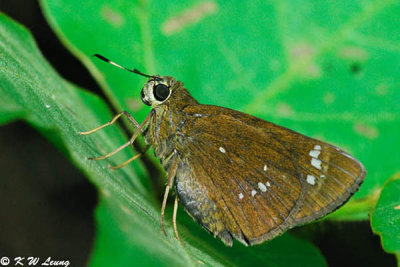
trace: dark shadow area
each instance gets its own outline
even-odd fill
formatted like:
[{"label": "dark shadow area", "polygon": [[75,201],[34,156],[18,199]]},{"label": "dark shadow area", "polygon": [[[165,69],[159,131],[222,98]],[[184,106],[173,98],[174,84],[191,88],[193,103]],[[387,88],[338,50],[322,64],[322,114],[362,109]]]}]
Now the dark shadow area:
[{"label": "dark shadow area", "polygon": [[291,230],[291,233],[298,237],[311,240],[320,250],[324,256],[329,266],[388,266],[397,266],[395,255],[385,253],[381,245],[379,236],[373,234],[369,221],[349,222],[321,221],[321,222],[308,225]]},{"label": "dark shadow area", "polygon": [[61,43],[46,21],[41,11],[38,1],[24,0],[0,0],[0,11],[10,17],[30,30],[41,52],[45,57],[61,76],[79,86],[96,93],[104,98],[103,94],[99,87],[88,71]]},{"label": "dark shadow area", "polygon": [[94,236],[94,224],[93,211],[97,202],[97,194],[95,189],[79,171],[51,144],[30,127],[22,122],[17,122],[2,127],[0,133],[0,168],[2,172],[0,183],[0,255],[12,258],[20,256],[25,257],[32,256],[44,259],[50,256],[53,260],[69,260],[72,266],[85,266],[92,247]]},{"label": "dark shadow area", "polygon": [[[80,171],[58,150],[34,130],[22,122],[19,122],[0,127],[0,166],[2,173],[0,180],[0,255],[12,258],[19,256],[25,257],[32,256],[44,259],[50,256],[54,260],[69,260],[72,266],[86,266],[93,244],[95,229],[93,214],[97,201],[97,192]],[[38,1],[22,0],[1,0],[0,5],[0,11],[27,27],[32,33],[42,53],[50,63],[64,78],[101,96],[103,95],[97,84],[83,65],[62,45],[45,20],[41,12]]]}]

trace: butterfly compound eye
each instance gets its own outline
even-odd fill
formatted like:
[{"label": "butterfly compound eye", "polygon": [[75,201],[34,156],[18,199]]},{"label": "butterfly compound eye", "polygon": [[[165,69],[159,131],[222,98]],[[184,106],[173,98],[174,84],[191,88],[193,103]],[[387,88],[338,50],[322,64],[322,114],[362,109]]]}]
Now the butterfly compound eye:
[{"label": "butterfly compound eye", "polygon": [[155,99],[159,101],[163,101],[168,98],[169,94],[170,94],[170,90],[169,89],[166,85],[162,84],[157,84],[159,85],[156,85],[153,92]]}]

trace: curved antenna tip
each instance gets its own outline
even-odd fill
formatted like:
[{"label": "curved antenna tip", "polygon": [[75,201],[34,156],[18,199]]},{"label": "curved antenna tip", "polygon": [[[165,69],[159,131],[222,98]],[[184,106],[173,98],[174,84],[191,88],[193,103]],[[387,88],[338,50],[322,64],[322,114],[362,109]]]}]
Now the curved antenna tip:
[{"label": "curved antenna tip", "polygon": [[104,61],[117,67],[142,76],[150,78],[153,78],[157,80],[160,80],[160,78],[156,77],[153,75],[149,75],[142,72],[134,68],[135,69],[129,69],[118,64],[114,62],[99,54],[93,54],[93,56],[98,58]]}]

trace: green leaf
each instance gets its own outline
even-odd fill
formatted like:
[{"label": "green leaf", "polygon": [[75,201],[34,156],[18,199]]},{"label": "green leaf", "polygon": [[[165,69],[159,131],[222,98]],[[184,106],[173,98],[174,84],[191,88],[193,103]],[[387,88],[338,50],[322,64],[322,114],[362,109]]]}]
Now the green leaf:
[{"label": "green leaf", "polygon": [[[99,224],[99,232],[91,262],[92,266],[118,265],[127,266],[137,262],[157,266],[161,265],[172,266],[245,266],[264,265],[279,266],[283,263],[287,266],[326,266],[325,261],[317,249],[306,241],[302,241],[288,235],[284,235],[261,246],[248,248],[236,243],[233,249],[228,248],[201,228],[183,211],[179,210],[181,236],[184,241],[182,245],[173,235],[170,225],[167,221],[168,238],[161,233],[159,224],[160,220],[158,203],[152,196],[148,183],[148,178],[136,175],[140,166],[132,164],[118,171],[111,171],[108,166],[128,159],[133,154],[128,150],[123,150],[110,160],[102,161],[91,161],[86,158],[110,151],[125,142],[126,138],[116,125],[89,136],[80,136],[77,132],[93,128],[109,120],[112,116],[103,101],[97,97],[78,88],[62,79],[44,59],[30,35],[25,29],[0,13],[0,118],[4,121],[20,118],[25,120],[62,147],[74,163],[83,170],[100,191],[101,203],[96,214]],[[169,219],[172,212],[168,209],[167,214]]]},{"label": "green leaf", "polygon": [[399,42],[400,38],[399,24],[400,2],[393,0],[318,1],[308,0],[300,2],[294,0],[278,1],[169,1],[83,1],[41,0],[43,10],[53,28],[64,43],[89,69],[99,82],[118,110],[125,109],[133,112],[136,118],[143,118],[149,109],[140,104],[139,92],[144,82],[144,78],[115,68],[90,56],[95,53],[100,53],[125,66],[138,68],[151,74],[156,73],[178,77],[201,103],[215,104],[244,111],[308,135],[334,144],[345,149],[363,162],[368,174],[363,186],[350,202],[329,218],[336,219],[366,219],[374,205],[384,182],[399,170],[399,159],[393,156],[400,148],[399,130],[400,120],[399,62],[400,58]]},{"label": "green leaf", "polygon": [[[180,234],[184,236],[187,242],[182,246],[175,239],[170,231],[168,241],[158,242],[160,232],[158,222],[155,229],[153,225],[146,229],[136,229],[137,221],[142,219],[132,215],[131,210],[123,206],[107,206],[106,202],[101,202],[96,213],[98,226],[97,241],[92,255],[91,266],[127,266],[133,263],[139,266],[258,266],[305,266],[326,266],[324,259],[317,249],[307,242],[299,240],[287,234],[259,246],[251,247],[244,247],[236,242],[232,248],[223,245],[220,240],[215,239],[198,226],[184,211],[177,214],[181,224],[179,228]],[[170,246],[174,246],[174,252],[170,252]],[[119,213],[115,217],[115,212]]]},{"label": "green leaf", "polygon": [[[115,186],[132,186],[140,194],[144,195],[149,187],[147,179],[137,176],[135,168],[131,166],[119,172],[114,172],[108,169],[105,162],[101,164],[87,160],[87,156],[93,156],[105,151],[110,151],[125,142],[126,138],[116,126],[96,134],[96,139],[91,139],[79,136],[77,132],[93,128],[109,120],[111,115],[106,106],[99,98],[77,88],[58,76],[48,63],[44,61],[33,40],[25,29],[11,21],[2,15],[2,21],[0,51],[0,77],[1,81],[0,100],[0,121],[5,122],[18,117],[26,119],[32,125],[47,135],[51,135],[50,131],[57,133],[69,152],[72,159],[77,163],[79,167],[91,174],[92,181],[99,185],[109,185],[109,179],[114,179],[118,181]],[[116,162],[129,158],[133,154],[127,150],[115,157]],[[98,177],[101,172],[103,178]]]},{"label": "green leaf", "polygon": [[394,178],[387,182],[383,189],[374,212],[372,214],[371,221],[371,225],[375,233],[380,235],[382,242],[383,247],[386,252],[395,254],[397,258],[398,263],[400,263],[400,173]]}]

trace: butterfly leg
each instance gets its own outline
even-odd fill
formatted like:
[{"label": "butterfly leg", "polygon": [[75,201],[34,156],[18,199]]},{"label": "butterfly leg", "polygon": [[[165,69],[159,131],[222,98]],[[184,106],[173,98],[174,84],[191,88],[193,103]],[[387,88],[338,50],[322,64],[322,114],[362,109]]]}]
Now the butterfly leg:
[{"label": "butterfly leg", "polygon": [[174,203],[173,218],[173,227],[176,238],[181,242],[177,228],[177,224],[176,222],[178,221],[176,221],[178,205],[178,194],[177,196],[176,194]]},{"label": "butterfly leg", "polygon": [[[139,134],[140,134],[151,118],[153,114],[153,112],[150,112],[148,116],[145,119],[138,127],[135,132],[127,143],[124,144],[115,150],[105,155],[99,157],[93,158],[88,158],[91,160],[101,160],[109,157],[117,153],[126,147],[133,144],[133,143]],[[97,128],[87,132],[84,132],[84,134],[89,134],[94,132],[108,125],[106,124],[103,125],[98,127]]]},{"label": "butterfly leg", "polygon": [[97,131],[115,123],[115,121],[123,115],[125,115],[128,119],[131,124],[134,125],[135,129],[139,128],[140,126],[138,122],[126,111],[122,111],[114,116],[109,122],[95,128],[89,131],[84,132],[80,132],[77,134],[84,135],[88,135],[93,133]]},{"label": "butterfly leg", "polygon": [[148,149],[151,146],[147,145],[146,146],[144,149],[144,151],[137,154],[132,157],[126,161],[119,165],[110,167],[110,168],[114,170],[119,169],[125,166],[136,159],[143,155]]},{"label": "butterfly leg", "polygon": [[175,177],[177,170],[178,164],[178,157],[174,156],[172,160],[173,160],[169,171],[168,180],[167,187],[166,185],[163,201],[162,203],[161,214],[160,218],[161,217],[160,221],[162,233],[163,232],[165,236],[166,234],[164,224],[164,216],[166,205],[167,200],[170,189],[172,187],[173,181]]},{"label": "butterfly leg", "polygon": [[99,157],[95,157],[93,158],[91,157],[88,159],[93,160],[101,160],[109,157],[115,154],[120,151],[126,147],[130,145],[130,141],[126,143],[119,147],[115,150],[105,155]]}]

